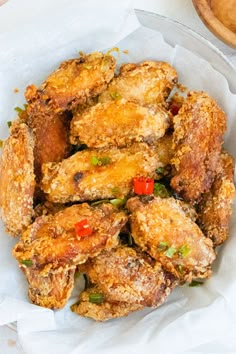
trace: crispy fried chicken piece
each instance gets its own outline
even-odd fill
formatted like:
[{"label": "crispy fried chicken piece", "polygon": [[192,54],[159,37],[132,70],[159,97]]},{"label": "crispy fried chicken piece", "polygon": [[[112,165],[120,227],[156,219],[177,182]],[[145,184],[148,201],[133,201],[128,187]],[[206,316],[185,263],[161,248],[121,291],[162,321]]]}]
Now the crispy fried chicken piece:
[{"label": "crispy fried chicken piece", "polygon": [[131,232],[135,242],[145,251],[149,253],[152,257],[160,262],[165,269],[173,274],[182,281],[190,281],[194,278],[207,278],[211,273],[210,267],[215,258],[212,241],[204,236],[199,228],[185,213],[181,206],[181,202],[171,198],[164,199],[157,197],[150,197],[149,200],[141,198],[135,197],[128,200],[126,205],[131,213],[130,219],[131,223]]},{"label": "crispy fried chicken piece", "polygon": [[[21,239],[18,244],[14,247],[13,254],[20,264],[24,264],[24,260],[30,260],[32,269],[41,269],[44,267],[52,269],[58,269],[58,267],[68,265],[76,265],[85,262],[90,257],[94,257],[100,253],[103,249],[110,249],[114,247],[118,244],[118,235],[120,230],[127,220],[127,218],[124,212],[119,212],[109,204],[104,204],[95,208],[90,206],[86,203],[78,205],[74,205],[56,213],[55,215],[44,215],[36,219],[34,223],[24,232]],[[81,237],[76,234],[75,228],[75,224],[85,219],[92,230],[92,234],[85,237]]]},{"label": "crispy fried chicken piece", "polygon": [[98,286],[91,286],[80,294],[79,302],[71,306],[72,311],[81,316],[91,318],[97,321],[106,321],[113,318],[117,318],[127,316],[132,312],[136,311],[143,308],[144,306],[136,303],[130,304],[132,303],[120,302],[110,302],[105,300],[100,304],[93,303],[89,301],[89,295],[99,294],[102,292]]},{"label": "crispy fried chicken piece", "polygon": [[40,87],[36,91],[34,86],[29,86],[26,91],[26,96],[27,100],[30,104],[36,100],[38,100],[38,96],[55,112],[65,111],[65,110],[74,108],[79,104],[84,104],[89,98],[94,97],[101,93],[107,86],[107,85],[114,76],[116,61],[113,56],[99,52],[95,52],[88,55],[84,55],[79,58],[69,60],[62,63],[57,70],[52,73]]},{"label": "crispy fried chicken piece", "polygon": [[177,73],[171,65],[165,62],[149,61],[145,61],[139,64],[126,64],[122,65],[118,76],[113,79],[109,85],[107,90],[102,93],[99,99],[100,102],[106,102],[116,98],[124,98],[144,106],[147,105],[165,104],[165,101],[177,80]]},{"label": "crispy fried chicken piece", "polygon": [[223,135],[226,129],[226,118],[225,114],[213,99],[204,92],[190,92],[186,100],[183,104],[178,113],[174,118],[173,148],[175,152],[172,162],[174,169],[174,176],[171,181],[171,185],[174,190],[181,195],[188,201],[193,202],[198,201],[202,193],[208,192],[214,179],[215,171],[218,163],[223,141]]},{"label": "crispy fried chicken piece", "polygon": [[154,149],[143,143],[135,144],[128,148],[120,149],[115,148],[99,150],[88,150],[80,151],[58,164],[50,163],[43,165],[43,169],[42,189],[47,195],[48,200],[58,203],[63,203],[71,201],[76,201],[93,200],[109,198],[116,198],[117,194],[116,190],[119,189],[119,194],[125,196],[132,190],[133,178],[137,176],[147,176],[151,177],[155,174],[155,170],[159,164],[157,155]]},{"label": "crispy fried chicken piece", "polygon": [[81,114],[75,115],[71,123],[71,141],[73,144],[82,143],[86,144],[89,148],[100,148],[112,146],[119,147],[124,147],[135,142],[146,142],[151,144],[164,135],[166,130],[168,127],[168,114],[162,109],[158,107],[154,108],[149,108],[143,107],[133,102],[122,99],[103,103],[99,103]]},{"label": "crispy fried chicken piece", "polygon": [[175,277],[163,271],[160,263],[151,259],[152,258],[141,251],[124,246],[109,251],[105,251],[95,258],[89,260],[84,264],[79,267],[79,271],[87,273],[91,282],[98,285],[108,302],[125,302],[131,304],[140,304],[144,306],[156,307],[161,305],[170,293],[172,289],[177,283]]},{"label": "crispy fried chicken piece", "polygon": [[28,295],[30,300],[33,304],[52,309],[59,309],[64,307],[68,300],[70,296],[74,286],[74,277],[76,266],[70,266],[60,267],[56,269],[49,269],[47,272],[47,269],[39,270],[41,269],[33,269],[22,264],[19,265],[21,269],[25,275],[29,285]]},{"label": "crispy fried chicken piece", "polygon": [[35,184],[35,176],[33,170],[33,155],[34,141],[30,130],[25,123],[14,123],[11,128],[10,135],[3,145],[2,154],[0,160],[0,197],[1,217],[6,227],[6,231],[13,236],[19,236],[26,227],[30,224],[33,212],[33,199]]},{"label": "crispy fried chicken piece", "polygon": [[232,212],[232,203],[235,196],[235,189],[233,181],[234,165],[234,161],[232,157],[225,151],[221,153],[219,170],[217,172],[216,177],[209,192],[203,195],[203,199],[201,201],[199,205],[199,213],[198,222],[200,227],[206,236],[212,239],[215,247],[221,244],[228,238],[229,232],[229,224],[230,216]]}]

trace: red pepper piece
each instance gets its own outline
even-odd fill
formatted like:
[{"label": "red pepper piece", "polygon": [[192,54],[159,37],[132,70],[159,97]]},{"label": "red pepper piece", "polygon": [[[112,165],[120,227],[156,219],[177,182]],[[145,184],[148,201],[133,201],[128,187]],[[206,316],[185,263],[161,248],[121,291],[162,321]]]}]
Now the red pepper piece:
[{"label": "red pepper piece", "polygon": [[178,114],[180,107],[176,104],[178,103],[173,102],[170,107],[170,110],[171,112],[174,116]]},{"label": "red pepper piece", "polygon": [[93,231],[91,227],[89,225],[87,219],[84,219],[80,221],[75,224],[75,231],[78,236],[83,237],[91,235]]},{"label": "red pepper piece", "polygon": [[154,179],[145,177],[137,177],[133,179],[134,192],[137,194],[141,195],[145,195],[152,194],[154,190]]}]

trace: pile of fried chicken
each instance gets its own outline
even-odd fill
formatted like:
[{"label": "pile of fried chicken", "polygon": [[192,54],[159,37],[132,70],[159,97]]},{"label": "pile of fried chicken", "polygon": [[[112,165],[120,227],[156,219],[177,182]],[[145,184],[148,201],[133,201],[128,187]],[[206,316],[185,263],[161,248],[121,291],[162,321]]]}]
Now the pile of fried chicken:
[{"label": "pile of fried chicken", "polygon": [[109,53],[96,52],[63,62],[37,89],[34,85],[27,86],[25,94],[27,104],[10,126],[10,135],[3,143],[0,165],[0,197],[1,217],[9,234],[20,239],[12,251],[29,284],[29,297],[32,303],[52,309],[60,309],[67,303],[75,283],[75,273],[86,274],[86,286],[80,295],[77,303],[71,307],[76,314],[102,321],[123,316],[147,306],[155,308],[161,305],[177,285],[210,277],[212,264],[216,257],[216,248],[228,238],[229,222],[235,190],[233,180],[234,160],[222,147],[224,134],[226,130],[226,115],[213,98],[204,92],[190,92],[179,101],[170,95],[178,83],[177,71],[167,62],[151,61],[123,64],[116,74],[116,59]]}]

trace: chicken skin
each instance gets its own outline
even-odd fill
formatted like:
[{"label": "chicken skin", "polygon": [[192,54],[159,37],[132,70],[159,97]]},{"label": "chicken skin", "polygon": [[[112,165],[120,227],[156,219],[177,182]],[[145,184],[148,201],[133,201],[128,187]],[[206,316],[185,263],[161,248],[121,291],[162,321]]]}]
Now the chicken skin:
[{"label": "chicken skin", "polygon": [[86,273],[93,284],[98,284],[108,302],[123,302],[140,304],[144,306],[155,307],[159,306],[166,298],[170,294],[171,290],[176,284],[175,277],[163,271],[160,263],[151,259],[148,255],[139,250],[132,249],[132,248],[123,246],[109,251],[105,251],[95,258],[89,260],[84,264],[79,267],[79,270]]},{"label": "chicken skin", "polygon": [[198,215],[198,223],[203,232],[207,237],[211,238],[215,247],[221,244],[228,238],[229,232],[229,222],[232,211],[232,203],[235,196],[235,189],[233,180],[234,166],[234,159],[225,151],[221,153],[220,160],[220,165],[210,191],[204,195],[199,205]]},{"label": "chicken skin", "polygon": [[71,141],[73,144],[82,143],[86,144],[90,148],[102,148],[111,146],[120,147],[124,147],[135,142],[145,142],[152,143],[164,135],[166,130],[168,127],[168,114],[162,109],[157,107],[154,109],[143,107],[133,102],[127,101],[123,99],[100,103],[83,112],[82,114],[75,115],[71,123]]},{"label": "chicken skin", "polygon": [[34,141],[30,130],[25,123],[15,122],[10,129],[10,135],[3,145],[2,154],[0,160],[0,197],[1,217],[6,227],[6,231],[13,236],[19,236],[26,227],[30,224],[33,213],[33,198],[35,186],[35,178],[33,164],[33,155]]},{"label": "chicken skin", "polygon": [[113,77],[115,69],[116,61],[113,56],[99,52],[94,52],[94,53],[66,61],[61,64],[57,70],[53,72],[39,88],[36,91],[33,86],[29,86],[26,91],[26,95],[27,101],[31,104],[40,97],[54,112],[58,113],[75,107],[79,104],[84,104],[88,99],[96,96],[102,92]]},{"label": "chicken skin", "polygon": [[174,190],[185,198],[185,200],[193,203],[199,200],[202,193],[208,192],[214,179],[215,173],[220,155],[223,141],[223,135],[226,130],[226,117],[224,113],[213,99],[204,92],[190,92],[186,100],[180,109],[178,114],[174,118],[173,148],[175,152],[172,162],[174,169],[174,176],[171,181],[171,185]]},{"label": "chicken skin", "polygon": [[[24,264],[24,260],[30,261],[31,269],[42,269],[43,267],[55,269],[61,266],[70,265],[76,265],[85,262],[89,257],[93,257],[99,254],[102,250],[114,247],[118,244],[118,235],[120,230],[127,220],[127,218],[124,212],[117,212],[116,208],[113,208],[111,204],[106,204],[96,207],[91,207],[86,203],[78,205],[74,205],[63,210],[53,215],[45,215],[38,217],[35,221],[23,234],[21,239],[14,249],[13,254],[20,264]],[[75,224],[80,222],[85,219],[92,231],[91,235],[82,238],[77,235],[75,228]]]},{"label": "chicken skin", "polygon": [[151,61],[145,61],[139,64],[125,64],[121,66],[119,75],[112,80],[106,90],[99,96],[99,102],[106,102],[118,98],[124,98],[127,100],[135,102],[143,106],[161,104],[165,105],[165,101],[177,81],[177,74],[175,69],[169,64],[165,62]]},{"label": "chicken skin", "polygon": [[47,195],[48,200],[58,203],[64,203],[72,201],[97,200],[97,199],[116,198],[118,188],[120,196],[125,196],[133,189],[133,178],[137,176],[142,176],[151,177],[155,174],[155,170],[159,165],[157,153],[150,147],[143,143],[135,144],[128,148],[120,149],[115,148],[99,150],[88,150],[80,151],[58,164],[50,163],[43,165],[43,177],[41,186],[43,190]]},{"label": "chicken skin", "polygon": [[88,317],[101,322],[116,318],[127,316],[132,312],[142,309],[144,306],[136,303],[130,304],[132,303],[120,302],[110,302],[104,299],[102,303],[97,304],[90,301],[91,296],[99,296],[103,297],[103,294],[98,286],[91,286],[81,293],[79,299],[78,303],[71,306],[71,310],[75,313],[83,317]]},{"label": "chicken skin", "polygon": [[149,200],[136,197],[129,199],[126,205],[131,213],[130,219],[131,223],[131,232],[135,242],[138,245],[155,259],[159,261],[165,269],[173,274],[182,281],[187,281],[191,282],[193,278],[207,278],[211,273],[210,267],[215,258],[212,241],[204,236],[200,229],[185,213],[181,206],[181,202],[171,198],[162,198],[150,196]]}]

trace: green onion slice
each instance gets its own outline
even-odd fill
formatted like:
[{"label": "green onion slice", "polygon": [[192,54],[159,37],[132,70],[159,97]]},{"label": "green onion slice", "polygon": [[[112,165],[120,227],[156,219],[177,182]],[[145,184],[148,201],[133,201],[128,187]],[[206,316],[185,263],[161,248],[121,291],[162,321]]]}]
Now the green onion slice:
[{"label": "green onion slice", "polygon": [[189,246],[188,245],[184,245],[179,248],[178,253],[181,257],[185,258],[190,252],[191,250]]},{"label": "green onion slice", "polygon": [[167,189],[163,184],[159,183],[156,182],[154,185],[154,192],[153,192],[155,196],[158,196],[162,198],[166,198],[170,196],[170,194]]},{"label": "green onion slice", "polygon": [[105,298],[103,294],[101,293],[91,293],[93,294],[89,294],[89,302],[96,304],[100,304],[104,302]]},{"label": "green onion slice", "polygon": [[111,163],[111,158],[107,156],[104,156],[99,158],[95,156],[92,156],[91,159],[91,164],[95,166],[102,166],[107,165]]},{"label": "green onion slice", "polygon": [[198,282],[200,281],[193,280],[189,285],[189,287],[193,287],[200,286],[204,284],[203,282]]},{"label": "green onion slice", "polygon": [[166,242],[160,242],[158,245],[158,250],[163,251],[167,250],[168,248],[168,243]]},{"label": "green onion slice", "polygon": [[121,199],[118,198],[110,200],[110,203],[114,206],[118,208],[122,206],[126,203],[126,199],[125,198]]},{"label": "green onion slice", "polygon": [[20,263],[26,266],[27,267],[31,267],[33,264],[32,260],[28,259],[24,260],[20,260]]},{"label": "green onion slice", "polygon": [[7,124],[9,128],[11,127],[12,123],[11,121],[8,121]]},{"label": "green onion slice", "polygon": [[121,99],[123,97],[117,92],[110,92],[110,95],[113,100]]},{"label": "green onion slice", "polygon": [[176,249],[174,247],[170,247],[166,250],[165,254],[168,258],[172,258],[176,252]]},{"label": "green onion slice", "polygon": [[156,173],[160,174],[164,174],[166,171],[167,170],[163,167],[159,167],[156,169]]}]

